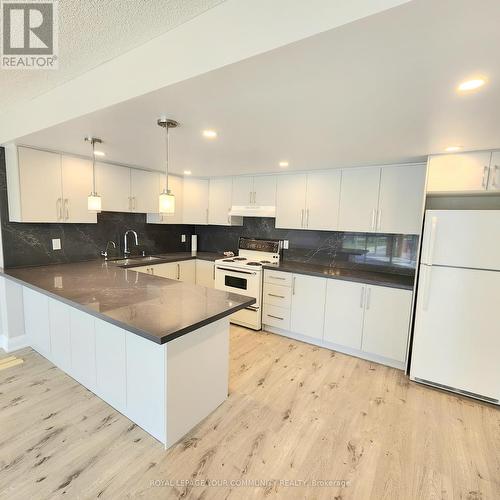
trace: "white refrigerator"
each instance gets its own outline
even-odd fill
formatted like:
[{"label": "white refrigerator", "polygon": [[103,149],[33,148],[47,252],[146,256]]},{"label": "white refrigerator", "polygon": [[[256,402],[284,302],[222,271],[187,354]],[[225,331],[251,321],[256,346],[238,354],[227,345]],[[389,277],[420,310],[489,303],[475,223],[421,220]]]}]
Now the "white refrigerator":
[{"label": "white refrigerator", "polygon": [[500,399],[500,211],[496,210],[426,210],[419,278],[410,372],[410,379],[498,404]]}]

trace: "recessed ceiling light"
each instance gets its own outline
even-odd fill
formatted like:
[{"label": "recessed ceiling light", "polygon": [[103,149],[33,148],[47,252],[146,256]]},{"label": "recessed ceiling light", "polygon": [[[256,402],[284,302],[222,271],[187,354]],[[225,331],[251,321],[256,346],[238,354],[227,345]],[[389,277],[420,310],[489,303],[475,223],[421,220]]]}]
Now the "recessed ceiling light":
[{"label": "recessed ceiling light", "polygon": [[183,173],[185,174],[183,175],[190,175],[193,173],[189,170],[185,170]]},{"label": "recessed ceiling light", "polygon": [[280,167],[284,168],[289,166],[289,162],[287,161],[280,161],[279,164]]},{"label": "recessed ceiling light", "polygon": [[458,89],[459,92],[466,92],[470,91],[475,90],[481,87],[486,83],[486,79],[482,78],[476,78],[474,79],[468,80],[463,82],[459,84]]},{"label": "recessed ceiling light", "polygon": [[217,132],[213,130],[203,130],[203,136],[207,138],[211,138],[212,139],[217,137]]},{"label": "recessed ceiling light", "polygon": [[449,152],[455,152],[460,150],[463,148],[460,146],[450,146],[444,149],[446,150],[444,151]]},{"label": "recessed ceiling light", "polygon": [[95,150],[97,151],[94,152],[95,156],[104,157],[105,155],[106,154],[102,151]]}]

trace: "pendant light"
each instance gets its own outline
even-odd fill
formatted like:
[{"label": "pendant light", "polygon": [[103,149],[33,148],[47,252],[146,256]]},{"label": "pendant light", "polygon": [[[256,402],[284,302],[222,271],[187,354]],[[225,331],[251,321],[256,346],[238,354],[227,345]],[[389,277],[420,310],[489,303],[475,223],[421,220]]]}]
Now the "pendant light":
[{"label": "pendant light", "polygon": [[165,171],[166,177],[165,186],[159,197],[159,213],[169,215],[175,214],[175,196],[169,189],[169,182],[168,178],[169,170],[169,129],[179,127],[179,123],[166,117],[162,117],[157,120],[157,124],[161,127],[165,129],[165,140],[166,156]]},{"label": "pendant light", "polygon": [[93,137],[89,136],[85,137],[85,141],[90,142],[92,147],[92,191],[88,197],[88,208],[89,212],[97,213],[101,211],[101,197],[97,194],[96,189],[95,160],[95,143],[101,144],[103,140]]}]

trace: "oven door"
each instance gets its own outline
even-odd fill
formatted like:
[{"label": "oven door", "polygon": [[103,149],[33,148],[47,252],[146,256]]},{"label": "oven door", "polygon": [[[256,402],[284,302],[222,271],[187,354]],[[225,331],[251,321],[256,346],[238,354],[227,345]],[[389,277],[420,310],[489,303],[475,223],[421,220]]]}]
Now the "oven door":
[{"label": "oven door", "polygon": [[216,266],[215,279],[215,288],[224,291],[230,292],[255,298],[257,302],[250,307],[254,308],[260,308],[261,292],[261,273],[257,271],[238,269],[232,269],[221,266]]}]

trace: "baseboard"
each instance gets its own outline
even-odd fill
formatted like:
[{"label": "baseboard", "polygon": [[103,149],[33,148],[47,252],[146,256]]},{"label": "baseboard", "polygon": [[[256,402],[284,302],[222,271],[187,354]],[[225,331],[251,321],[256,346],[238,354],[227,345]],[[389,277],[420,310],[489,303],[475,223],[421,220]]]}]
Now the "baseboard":
[{"label": "baseboard", "polygon": [[5,352],[10,353],[29,346],[27,336],[25,335],[20,336],[12,338],[9,338],[4,335],[0,335],[0,346]]}]

